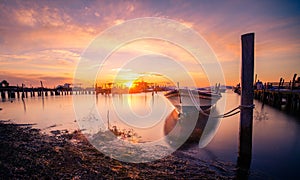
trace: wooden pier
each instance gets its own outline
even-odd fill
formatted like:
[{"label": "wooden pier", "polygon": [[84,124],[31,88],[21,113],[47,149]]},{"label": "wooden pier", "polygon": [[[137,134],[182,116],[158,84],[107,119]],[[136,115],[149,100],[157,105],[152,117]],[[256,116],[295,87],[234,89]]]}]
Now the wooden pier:
[{"label": "wooden pier", "polygon": [[[263,83],[258,80],[253,86],[254,92],[254,99],[258,100],[263,103],[288,113],[296,115],[300,118],[300,77],[297,78],[297,74],[294,74],[293,79],[288,82],[284,82],[286,81],[282,78],[277,82],[268,82],[263,84]],[[237,86],[233,88],[234,92],[240,95],[241,93],[241,88],[239,83]]]},{"label": "wooden pier", "polygon": [[54,96],[72,95],[89,94],[95,94],[95,90],[93,89],[74,89],[70,88],[66,89],[54,88],[49,88],[39,87],[35,88],[31,87],[32,88],[21,86],[4,86],[6,87],[1,86],[0,89],[0,94],[2,101],[14,99],[19,98],[39,97]]},{"label": "wooden pier", "polygon": [[297,74],[294,74],[293,79],[288,82],[284,82],[286,81],[282,78],[277,82],[269,82],[264,84],[264,86],[261,82],[257,83],[256,81],[256,87],[254,84],[254,98],[262,102],[263,104],[267,104],[280,110],[293,114],[300,115],[300,77],[297,78]]},{"label": "wooden pier", "polygon": [[[41,81],[41,87],[25,87],[24,83],[22,86],[9,86],[9,82],[8,84],[4,79],[0,84],[0,96],[2,100],[2,101],[11,100],[18,98],[23,98],[21,99],[32,97],[37,97],[56,96],[71,95],[92,94],[99,95],[99,94],[107,96],[109,95],[120,94],[138,93],[143,92],[152,92],[165,91],[169,89],[165,86],[148,86],[141,91],[142,90],[134,91],[126,87],[119,86],[113,86],[113,83],[106,84],[103,86],[97,87],[97,83],[95,87],[85,88],[79,88],[77,87],[73,88],[69,87],[65,88],[63,86],[59,86],[56,88],[47,88],[43,87],[43,83]],[[150,91],[149,88],[153,88]]]},{"label": "wooden pier", "polygon": [[277,89],[279,90],[273,89],[264,89],[260,90],[254,90],[254,98],[260,101],[264,104],[267,104],[278,109],[285,111],[289,113],[300,115],[300,89],[295,90],[285,89]]},{"label": "wooden pier", "polygon": [[95,84],[95,91],[97,96],[99,94],[104,95],[108,95],[113,94],[111,95],[118,94],[129,94],[142,93],[151,92],[156,93],[162,91],[166,91],[170,90],[166,85],[162,86],[156,85],[154,83],[150,83],[142,81],[140,82],[135,82],[135,86],[133,87],[128,87],[121,85],[117,85],[113,83],[108,83],[101,86],[97,86],[97,84]]}]

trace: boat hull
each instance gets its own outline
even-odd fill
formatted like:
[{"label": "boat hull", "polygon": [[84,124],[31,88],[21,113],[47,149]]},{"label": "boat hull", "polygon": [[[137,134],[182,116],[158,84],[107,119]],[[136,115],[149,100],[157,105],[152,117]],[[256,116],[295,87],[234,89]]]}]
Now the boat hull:
[{"label": "boat hull", "polygon": [[173,90],[175,91],[170,92],[165,95],[168,100],[176,107],[181,107],[179,106],[188,107],[199,107],[203,110],[206,110],[210,108],[219,100],[221,96],[220,95],[207,92],[202,92],[197,90],[181,89],[180,89],[178,93],[178,90]]}]

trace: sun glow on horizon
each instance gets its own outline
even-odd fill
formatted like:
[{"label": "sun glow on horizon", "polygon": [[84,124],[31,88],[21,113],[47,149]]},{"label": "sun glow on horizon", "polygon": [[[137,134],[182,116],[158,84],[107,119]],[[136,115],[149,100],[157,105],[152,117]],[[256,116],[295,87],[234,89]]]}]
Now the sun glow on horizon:
[{"label": "sun glow on horizon", "polygon": [[132,81],[128,81],[123,84],[127,87],[130,88],[132,88],[134,86],[134,82]]}]

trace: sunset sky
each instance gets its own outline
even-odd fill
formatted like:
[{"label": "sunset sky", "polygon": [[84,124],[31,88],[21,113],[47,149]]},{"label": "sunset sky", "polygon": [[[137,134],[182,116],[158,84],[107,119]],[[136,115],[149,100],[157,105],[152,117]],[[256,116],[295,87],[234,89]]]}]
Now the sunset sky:
[{"label": "sunset sky", "polygon": [[[0,80],[5,79],[13,85],[24,83],[28,86],[38,86],[41,79],[48,87],[72,81],[76,67],[82,53],[100,33],[113,26],[135,18],[152,17],[166,18],[177,21],[193,29],[205,39],[214,52],[222,67],[227,85],[234,85],[238,83],[240,78],[240,36],[245,33],[255,32],[255,71],[261,81],[278,81],[282,76],[287,82],[291,79],[294,73],[300,73],[300,1],[267,0],[243,1],[234,0],[228,1],[206,0],[184,1],[177,0],[169,1],[70,1],[26,1],[0,0]],[[162,47],[161,42],[147,41],[149,42],[138,42],[138,45],[127,45],[134,48],[144,50],[148,47],[151,51],[155,51],[157,46]],[[174,52],[176,48],[168,48],[163,52],[168,54]],[[115,72],[120,66],[111,66],[107,71]],[[126,53],[129,47],[123,47],[120,51]],[[194,74],[201,77],[201,72]],[[207,84],[198,83],[199,86]],[[130,69],[129,65],[124,69]]]}]

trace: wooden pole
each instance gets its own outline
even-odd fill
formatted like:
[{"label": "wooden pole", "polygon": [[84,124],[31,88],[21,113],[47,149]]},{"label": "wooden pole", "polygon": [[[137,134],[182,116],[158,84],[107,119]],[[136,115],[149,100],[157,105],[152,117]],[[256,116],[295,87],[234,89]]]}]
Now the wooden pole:
[{"label": "wooden pole", "polygon": [[44,97],[43,90],[43,88],[44,90],[42,81],[40,81],[41,85],[41,96]]},{"label": "wooden pole", "polygon": [[294,74],[292,82],[291,90],[293,90],[295,86],[295,82],[297,75],[298,74]]},{"label": "wooden pole", "polygon": [[278,92],[280,89],[283,78],[280,78],[280,81],[278,87]]},{"label": "wooden pole", "polygon": [[24,88],[24,84],[22,82],[22,99],[26,98],[25,97]]},{"label": "wooden pole", "polygon": [[254,94],[253,87],[254,65],[254,33],[248,33],[250,34],[245,34],[241,36],[242,46],[242,56],[241,79],[241,102],[240,125],[239,150],[238,162],[239,172],[242,178],[247,175],[250,167],[252,155],[252,140],[253,118],[253,108],[249,108],[253,105],[253,98]]},{"label": "wooden pole", "polygon": [[5,90],[1,91],[1,97],[3,101],[5,100],[6,96],[5,95],[5,91],[3,91]]}]

